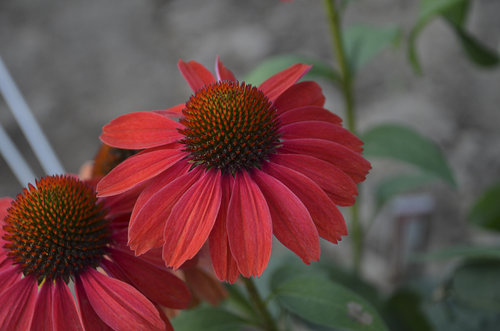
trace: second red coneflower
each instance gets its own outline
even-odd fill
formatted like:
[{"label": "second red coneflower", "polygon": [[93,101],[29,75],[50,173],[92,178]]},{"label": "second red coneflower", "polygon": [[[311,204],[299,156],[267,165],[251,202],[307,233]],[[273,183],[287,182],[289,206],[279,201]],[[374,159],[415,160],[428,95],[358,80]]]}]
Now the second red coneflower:
[{"label": "second red coneflower", "polygon": [[240,273],[245,277],[261,275],[267,264],[271,253],[273,235],[306,263],[320,258],[319,236],[335,243],[347,234],[345,223],[336,205],[346,206],[354,203],[357,192],[356,184],[364,180],[371,165],[361,156],[362,142],[341,126],[341,119],[322,107],[325,100],[319,85],[311,81],[296,83],[311,67],[303,64],[297,64],[271,77],[257,87],[236,81],[234,75],[217,59],[217,79],[202,65],[193,61],[181,62],[177,65],[194,92],[188,102],[163,111],[131,113],[118,117],[103,128],[102,141],[111,146],[128,149],[143,149],[140,153],[127,159],[100,181],[97,188],[99,196],[116,195],[149,181],[136,202],[129,226],[129,245],[138,255],[156,247],[162,247],[165,264],[177,268],[194,256],[208,241],[214,269],[220,279],[234,282]]}]

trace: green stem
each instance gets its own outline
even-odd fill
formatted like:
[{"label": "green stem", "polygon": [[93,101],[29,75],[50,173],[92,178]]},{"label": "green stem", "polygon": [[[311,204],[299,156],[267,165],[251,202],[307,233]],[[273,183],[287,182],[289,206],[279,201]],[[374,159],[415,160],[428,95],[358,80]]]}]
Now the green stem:
[{"label": "green stem", "polygon": [[271,331],[278,331],[277,327],[273,318],[267,309],[266,305],[259,294],[255,285],[252,278],[246,278],[242,277],[244,283],[251,300],[260,315],[262,319],[264,329]]},{"label": "green stem", "polygon": [[[331,35],[333,40],[333,48],[341,76],[341,86],[345,105],[346,123],[347,127],[351,132],[356,133],[356,124],[352,73],[346,58],[346,54],[343,41],[339,13],[334,0],[325,0],[324,2],[329,22]],[[351,207],[353,248],[354,259],[354,268],[355,272],[359,273],[362,259],[363,241],[362,229],[359,220],[358,202]]]}]

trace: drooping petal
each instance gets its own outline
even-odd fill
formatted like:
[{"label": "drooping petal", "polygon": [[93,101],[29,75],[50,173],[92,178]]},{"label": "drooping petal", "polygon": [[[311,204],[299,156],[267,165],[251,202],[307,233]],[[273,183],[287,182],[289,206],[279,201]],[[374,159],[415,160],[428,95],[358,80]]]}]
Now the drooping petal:
[{"label": "drooping petal", "polygon": [[115,330],[130,330],[132,327],[139,330],[162,330],[166,327],[155,307],[151,302],[132,286],[119,280],[111,278],[91,268],[87,271],[76,278],[76,284],[80,283],[95,313],[108,325]]},{"label": "drooping petal", "polygon": [[130,157],[118,165],[109,173],[98,182],[97,187],[98,197],[114,195],[124,192],[131,189],[137,185],[157,175],[174,164],[187,155],[180,150],[163,148],[156,150],[144,152]]},{"label": "drooping petal", "polygon": [[272,103],[287,89],[294,84],[308,72],[313,66],[298,63],[272,76],[265,81],[259,85],[258,89],[262,91],[268,98]]},{"label": "drooping petal", "polygon": [[284,125],[279,128],[279,132],[281,133],[281,138],[285,139],[310,138],[322,139],[335,142],[347,147],[356,152],[360,152],[364,149],[362,148],[363,142],[348,130],[338,125],[336,125],[322,121],[310,120],[312,121],[302,121]]},{"label": "drooping petal", "polygon": [[196,267],[191,267],[193,268],[183,269],[183,273],[187,283],[189,286],[195,297],[198,297],[209,303],[214,306],[219,304],[228,294],[221,282],[200,268]]},{"label": "drooping petal", "polygon": [[215,223],[209,238],[209,242],[210,254],[214,270],[219,280],[226,281],[233,283],[239,278],[239,271],[235,260],[232,255],[229,244],[227,230],[227,216],[233,180],[231,175],[223,175],[221,179],[222,196],[218,215]]},{"label": "drooping petal", "polygon": [[178,67],[181,73],[184,77],[193,91],[194,93],[205,86],[215,82],[215,79],[211,72],[198,62],[194,61],[185,62],[179,59],[178,63]]},{"label": "drooping petal", "polygon": [[163,231],[166,222],[173,208],[177,202],[188,189],[199,179],[201,172],[197,167],[191,171],[183,175],[172,181],[168,174],[160,178],[159,184],[168,183],[159,190],[150,195],[154,191],[146,191],[144,196],[140,196],[132,214],[129,226],[128,239],[128,243],[131,249],[135,250],[136,255],[140,255],[153,248],[161,246],[164,242],[163,235]]},{"label": "drooping petal", "polygon": [[221,171],[209,170],[182,196],[173,208],[164,228],[164,235],[163,258],[166,264],[176,269],[181,266],[184,262],[190,259],[196,255],[206,241],[214,225],[220,205],[221,199]]},{"label": "drooping petal", "polygon": [[140,111],[119,116],[103,127],[103,131],[100,139],[109,146],[126,149],[141,149],[155,147],[174,142],[183,137],[176,129],[184,127],[180,124],[173,120],[154,112]]},{"label": "drooping petal", "polygon": [[55,321],[53,317],[52,310],[52,289],[54,285],[53,281],[45,281],[41,287],[41,289],[38,294],[34,311],[34,314],[31,327],[31,331],[50,331],[54,330],[54,325]]},{"label": "drooping petal", "polygon": [[161,110],[155,110],[154,112],[166,117],[171,118],[178,118],[182,116],[183,114],[182,112],[185,108],[185,104],[183,103],[184,104],[179,104],[170,108]]},{"label": "drooping petal", "polygon": [[272,162],[279,164],[299,172],[311,179],[323,189],[327,194],[337,205],[346,206],[354,204],[357,193],[357,187],[353,180],[346,174],[338,168],[327,162],[308,155],[276,153],[272,158]]},{"label": "drooping petal", "polygon": [[278,114],[297,108],[307,106],[317,106],[322,107],[325,102],[325,98],[323,94],[320,86],[315,82],[309,81],[300,82],[291,86],[286,90],[278,97],[274,103],[275,108],[276,107]]},{"label": "drooping petal", "polygon": [[347,229],[342,215],[336,206],[328,197],[324,191],[313,181],[304,175],[289,168],[271,162],[267,162],[263,168],[263,171],[276,178],[290,189],[302,202],[307,208],[318,230],[319,235],[329,241],[335,243],[339,240],[341,235],[347,235]]},{"label": "drooping petal", "polygon": [[301,258],[307,265],[312,261],[317,261],[320,256],[320,243],[317,229],[306,207],[293,192],[278,180],[262,171],[257,170],[253,173],[252,177],[258,185],[265,197],[272,217],[273,232],[277,239]]},{"label": "drooping petal", "polygon": [[33,317],[37,294],[37,282],[35,278],[28,276],[18,281],[1,293],[2,302],[0,305],[0,325],[3,330],[29,330],[30,325]]},{"label": "drooping petal", "polygon": [[0,294],[1,294],[8,288],[16,282],[21,279],[21,272],[15,267],[13,268],[11,264],[9,264],[0,269]]},{"label": "drooping petal", "polygon": [[185,283],[170,272],[166,268],[156,266],[121,250],[113,249],[111,252],[111,257],[120,267],[138,290],[153,302],[158,303],[166,307],[177,309],[182,309],[187,308],[190,301],[190,293]]},{"label": "drooping petal", "polygon": [[370,163],[359,154],[337,143],[321,139],[304,138],[304,139],[283,140],[281,148],[283,152],[289,153],[306,154],[328,162],[339,168],[347,174],[357,183],[361,182],[365,179],[366,175],[371,167]]},{"label": "drooping petal", "polygon": [[272,224],[270,211],[264,196],[258,186],[245,171],[236,174],[228,209],[227,222],[227,229],[229,242],[232,254],[237,263],[241,274],[246,277],[255,276],[260,276],[267,265],[270,257],[272,246]]},{"label": "drooping petal", "polygon": [[306,106],[304,107],[298,108],[290,110],[280,115],[279,118],[281,125],[285,125],[297,122],[304,121],[322,121],[330,123],[335,125],[339,125],[342,123],[342,119],[336,115],[329,111],[321,107],[315,106]]},{"label": "drooping petal", "polygon": [[55,284],[52,288],[52,304],[53,326],[53,330],[58,331],[83,330],[83,326],[73,297],[68,287],[63,280],[57,280]]},{"label": "drooping petal", "polygon": [[236,81],[236,79],[233,73],[228,69],[223,64],[220,60],[219,56],[217,56],[216,62],[216,66],[217,80],[219,81],[223,81],[227,80],[232,81]]},{"label": "drooping petal", "polygon": [[85,330],[100,331],[113,331],[97,314],[91,304],[86,293],[81,281],[77,280],[75,283],[75,291],[78,302],[79,310],[82,317],[82,321],[85,328]]}]

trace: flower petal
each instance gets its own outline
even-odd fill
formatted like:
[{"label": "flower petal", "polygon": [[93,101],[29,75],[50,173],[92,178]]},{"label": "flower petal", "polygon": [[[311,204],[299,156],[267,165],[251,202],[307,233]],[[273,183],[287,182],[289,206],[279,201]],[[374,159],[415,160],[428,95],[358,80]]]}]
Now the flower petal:
[{"label": "flower petal", "polygon": [[148,111],[140,111],[119,116],[103,127],[103,131],[100,139],[106,144],[110,146],[126,149],[141,149],[155,147],[174,142],[183,137],[177,130],[183,126],[175,121],[157,113]]},{"label": "flower petal", "polygon": [[261,171],[258,170],[253,173],[252,177],[258,185],[265,197],[272,217],[273,233],[280,242],[299,256],[305,264],[310,264],[310,262],[319,260],[320,254],[320,243],[317,229],[307,209],[304,205],[294,193],[282,183],[273,177]]},{"label": "flower petal", "polygon": [[[200,268],[196,267],[192,267],[187,269],[183,269],[183,273],[186,280],[186,282],[189,286],[195,297],[201,298],[209,303],[214,306],[218,305],[228,294],[224,287],[222,283],[220,282],[214,277]],[[236,267],[237,274],[239,274]]]},{"label": "flower petal", "polygon": [[76,278],[76,284],[82,287],[93,309],[100,318],[114,330],[130,330],[131,326],[138,330],[142,329],[147,330],[163,330],[165,326],[158,312],[153,304],[137,290],[128,284],[100,273],[91,268]]},{"label": "flower petal", "polygon": [[11,267],[11,263],[0,269],[0,294],[1,294],[8,288],[19,280],[20,280],[21,276],[21,272],[15,267]]},{"label": "flower petal", "polygon": [[[5,198],[0,198],[0,224],[3,224],[3,220],[7,214],[7,210],[11,205],[11,201],[12,203],[13,199],[9,197],[3,197]],[[2,231],[1,227],[0,226],[0,231]]]},{"label": "flower petal", "polygon": [[265,81],[259,85],[258,89],[262,91],[268,98],[272,103],[287,89],[294,84],[308,72],[313,66],[298,63],[272,76]]},{"label": "flower petal", "polygon": [[183,151],[172,149],[163,148],[155,150],[142,152],[128,158],[117,166],[109,173],[98,182],[97,187],[98,197],[114,195],[124,192],[131,189],[137,185],[155,176],[172,166],[186,155]]},{"label": "flower petal", "polygon": [[55,284],[52,288],[52,304],[53,330],[58,330],[62,331],[71,330],[83,330],[83,326],[73,297],[68,287],[63,280],[57,280]]},{"label": "flower petal", "polygon": [[162,110],[158,110],[152,111],[163,116],[165,116],[169,118],[178,118],[184,115],[182,111],[185,109],[185,104],[183,103],[184,104],[179,104],[170,108]]},{"label": "flower petal", "polygon": [[234,75],[230,70],[226,68],[220,60],[219,56],[217,56],[216,62],[216,66],[217,80],[220,81],[236,81],[236,79]]},{"label": "flower petal", "polygon": [[185,62],[179,59],[178,64],[178,68],[194,92],[198,91],[199,89],[216,81],[211,72],[198,62],[193,61]]},{"label": "flower petal", "polygon": [[184,282],[163,267],[156,266],[130,254],[120,250],[114,249],[111,252],[111,257],[120,267],[136,288],[144,295],[153,302],[161,304],[163,306],[176,309],[183,309],[188,307],[190,300],[190,292]]},{"label": "flower petal", "polygon": [[229,242],[232,254],[237,263],[241,274],[246,277],[255,276],[260,276],[267,265],[270,257],[272,246],[272,224],[270,211],[264,196],[258,186],[250,177],[247,172],[243,171],[236,174],[228,209],[227,222],[227,229]]},{"label": "flower petal", "polygon": [[304,138],[304,139],[283,140],[281,150],[284,152],[289,153],[306,154],[328,162],[342,170],[347,174],[357,183],[361,182],[365,179],[366,175],[371,167],[370,163],[359,154],[337,143],[321,139]]},{"label": "flower petal", "polygon": [[315,106],[306,106],[299,108],[293,109],[281,114],[279,117],[280,124],[285,125],[297,122],[314,120],[317,121],[322,121],[338,125],[342,124],[342,119],[336,115],[329,111],[321,107]]},{"label": "flower petal", "polygon": [[166,264],[176,269],[180,267],[184,262],[196,255],[206,241],[214,225],[219,209],[221,201],[221,171],[209,170],[182,196],[173,208],[164,228],[164,235],[163,258]]},{"label": "flower petal", "polygon": [[30,331],[47,331],[54,330],[54,320],[52,312],[52,289],[54,285],[53,281],[45,281],[41,287],[41,289],[38,294],[34,311],[34,314]]},{"label": "flower petal", "polygon": [[317,228],[319,235],[329,241],[335,243],[340,239],[341,235],[347,235],[347,229],[342,215],[336,206],[328,197],[324,191],[313,181],[304,175],[289,168],[271,162],[267,162],[263,167],[263,171],[277,179],[289,188],[302,202],[307,208]]},{"label": "flower petal", "polygon": [[301,82],[291,86],[286,90],[278,97],[274,103],[274,105],[277,109],[278,114],[297,108],[307,106],[317,106],[322,107],[325,102],[325,98],[323,94],[320,86],[315,82],[309,81]]},{"label": "flower petal", "polygon": [[193,170],[183,175],[172,181],[173,177],[169,175],[176,175],[176,172],[164,174],[157,183],[151,185],[165,184],[162,188],[155,192],[149,189],[140,196],[132,214],[129,226],[128,239],[128,243],[131,249],[135,250],[136,255],[140,255],[155,247],[160,247],[164,242],[162,230],[174,206],[184,193],[199,179],[201,172],[198,168]]},{"label": "flower petal", "polygon": [[222,192],[221,203],[215,224],[209,237],[209,242],[210,254],[214,270],[219,280],[226,281],[233,283],[237,280],[240,274],[236,262],[231,253],[228,239],[227,228],[227,217],[229,202],[231,195],[232,179],[232,175],[223,175],[221,179],[221,184]]},{"label": "flower petal", "polygon": [[310,120],[312,121],[305,121],[297,122],[285,125],[279,128],[279,132],[281,133],[281,138],[286,139],[309,138],[322,139],[335,142],[347,147],[356,152],[360,152],[364,149],[362,148],[363,142],[348,130],[338,125],[336,125],[322,121]]},{"label": "flower petal", "polygon": [[354,204],[357,193],[357,187],[353,180],[341,170],[327,162],[308,155],[278,153],[272,156],[272,162],[279,164],[299,172],[311,179],[323,189],[327,194],[337,205],[346,206]]},{"label": "flower petal", "polygon": [[1,293],[2,302],[0,306],[0,325],[3,330],[29,330],[31,322],[33,317],[37,294],[37,280],[33,277],[25,277],[18,281]]}]

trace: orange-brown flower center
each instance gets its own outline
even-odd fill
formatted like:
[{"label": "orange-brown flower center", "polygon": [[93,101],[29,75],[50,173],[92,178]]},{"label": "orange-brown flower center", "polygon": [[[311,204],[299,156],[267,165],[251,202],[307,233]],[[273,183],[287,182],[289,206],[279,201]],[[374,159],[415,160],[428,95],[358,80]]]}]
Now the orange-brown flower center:
[{"label": "orange-brown flower center", "polygon": [[266,96],[257,88],[247,84],[229,81],[223,81],[206,86],[195,93],[186,104],[183,111],[184,117],[180,121],[186,128],[179,131],[185,136],[181,142],[186,146],[185,150],[189,152],[193,162],[197,165],[203,164],[207,169],[214,168],[233,174],[240,170],[248,170],[255,167],[259,167],[277,147],[279,140],[276,110]]},{"label": "orange-brown flower center", "polygon": [[102,205],[97,200],[95,191],[85,183],[75,178],[67,176],[51,176],[43,178],[36,182],[36,186],[31,185],[23,190],[12,204],[5,219],[4,232],[5,248],[9,251],[8,255],[21,267],[24,275],[35,275],[41,282],[44,278],[53,279],[62,278],[68,283],[70,276],[77,274],[89,267],[97,267],[102,257],[106,252],[106,248],[109,241],[109,228]]}]

